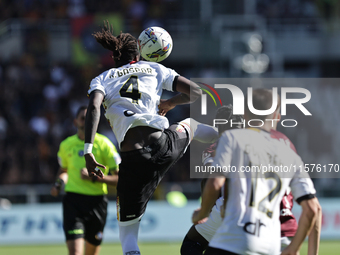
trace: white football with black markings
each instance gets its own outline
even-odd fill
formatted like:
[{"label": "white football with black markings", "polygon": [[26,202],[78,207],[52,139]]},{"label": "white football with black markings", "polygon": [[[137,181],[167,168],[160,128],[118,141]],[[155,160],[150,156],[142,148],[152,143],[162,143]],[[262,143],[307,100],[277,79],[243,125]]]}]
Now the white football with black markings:
[{"label": "white football with black markings", "polygon": [[168,32],[164,29],[160,27],[150,27],[146,29],[139,35],[137,43],[138,43],[138,49],[142,57],[147,61],[156,62],[160,62],[167,58],[170,54],[172,50],[173,44],[172,38]]}]

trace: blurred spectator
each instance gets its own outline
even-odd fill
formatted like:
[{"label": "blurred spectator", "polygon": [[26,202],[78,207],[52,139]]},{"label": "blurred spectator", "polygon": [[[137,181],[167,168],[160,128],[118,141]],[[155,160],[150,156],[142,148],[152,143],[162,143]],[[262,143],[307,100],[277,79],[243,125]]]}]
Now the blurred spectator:
[{"label": "blurred spectator", "polygon": [[6,136],[8,125],[8,124],[5,118],[2,115],[0,110],[0,140],[4,140]]},{"label": "blurred spectator", "polygon": [[43,136],[47,134],[49,127],[49,123],[45,117],[43,116],[34,116],[30,121],[29,123],[32,130],[39,134],[41,136]]},{"label": "blurred spectator", "polygon": [[257,13],[266,17],[267,18],[281,18],[279,19],[288,18],[299,18],[297,19],[316,17],[317,13],[315,5],[313,0],[277,0],[273,1],[269,0],[257,0]]},{"label": "blurred spectator", "polygon": [[136,0],[126,0],[128,1],[123,1],[123,9],[126,14],[126,22],[129,26],[131,31],[129,32],[133,35],[138,36],[144,28],[143,26],[146,17],[147,11],[148,6],[146,5],[146,1]]},{"label": "blurred spectator", "polygon": [[76,18],[84,16],[86,13],[86,9],[84,4],[84,0],[69,0],[68,12],[68,16],[71,18]]}]

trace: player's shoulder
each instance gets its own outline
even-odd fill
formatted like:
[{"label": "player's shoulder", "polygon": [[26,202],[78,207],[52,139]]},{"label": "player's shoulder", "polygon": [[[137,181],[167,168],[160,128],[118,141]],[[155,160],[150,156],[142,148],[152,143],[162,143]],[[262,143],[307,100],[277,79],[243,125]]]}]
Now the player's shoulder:
[{"label": "player's shoulder", "polygon": [[94,80],[97,79],[104,80],[110,73],[115,72],[113,71],[117,68],[111,68],[109,69],[104,71],[95,77]]},{"label": "player's shoulder", "polygon": [[284,134],[279,131],[272,129],[270,132],[271,137],[273,138],[280,139],[280,138],[285,140],[289,140],[290,141],[288,137]]},{"label": "player's shoulder", "polygon": [[284,134],[279,131],[271,129],[270,134],[271,138],[276,139],[283,142],[284,143],[288,146],[295,152],[296,152],[296,149],[294,145],[288,137]]},{"label": "player's shoulder", "polygon": [[73,141],[77,140],[77,134],[75,134],[70,136],[69,136],[62,141],[61,143],[65,143],[66,145],[66,143],[75,142]]},{"label": "player's shoulder", "polygon": [[96,140],[100,141],[98,140],[105,141],[109,140],[110,139],[106,136],[102,134],[98,133],[96,133],[95,136],[95,140]]}]

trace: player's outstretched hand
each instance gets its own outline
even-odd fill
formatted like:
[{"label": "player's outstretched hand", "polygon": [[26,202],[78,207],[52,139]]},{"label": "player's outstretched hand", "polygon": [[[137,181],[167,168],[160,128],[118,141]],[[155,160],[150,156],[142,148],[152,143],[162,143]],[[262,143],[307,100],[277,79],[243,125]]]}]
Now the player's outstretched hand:
[{"label": "player's outstretched hand", "polygon": [[159,115],[164,116],[165,116],[167,112],[174,108],[175,106],[171,104],[169,100],[163,99],[162,100],[161,98],[160,103],[158,106],[159,112],[158,110]]},{"label": "player's outstretched hand", "polygon": [[208,220],[207,216],[203,215],[202,216],[201,209],[201,208],[195,210],[192,216],[192,220],[193,224],[201,224],[207,221]]},{"label": "player's outstretched hand", "polygon": [[104,174],[103,173],[98,167],[101,167],[105,169],[107,168],[103,165],[97,162],[93,154],[91,153],[89,153],[84,155],[86,162],[86,167],[88,171],[89,176],[91,177],[95,175],[101,178],[103,178]]}]

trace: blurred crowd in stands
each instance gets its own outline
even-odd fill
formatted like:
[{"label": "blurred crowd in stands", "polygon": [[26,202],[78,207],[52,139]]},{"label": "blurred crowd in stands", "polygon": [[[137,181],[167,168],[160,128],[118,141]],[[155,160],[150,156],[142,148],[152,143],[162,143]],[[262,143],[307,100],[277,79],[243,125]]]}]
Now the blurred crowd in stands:
[{"label": "blurred crowd in stands", "polygon": [[[57,154],[60,142],[68,136],[75,134],[76,130],[73,124],[74,115],[79,106],[87,104],[87,90],[91,79],[102,71],[94,67],[77,67],[66,64],[57,64],[50,66],[43,66],[36,62],[33,56],[27,54],[21,59],[0,65],[0,86],[2,93],[0,93],[0,176],[0,184],[24,184],[49,183],[53,182],[58,169]],[[117,145],[115,138],[108,124],[103,116],[100,125],[99,132],[105,134]],[[169,118],[173,120],[189,116],[184,106],[177,115]],[[188,177],[189,171],[182,171],[187,173],[186,178]]]},{"label": "blurred crowd in stands", "polygon": [[[68,136],[73,134],[77,131],[73,126],[73,120],[75,112],[80,105],[87,105],[87,90],[91,79],[110,66],[98,66],[97,64],[77,66],[71,63],[53,63],[48,58],[47,35],[42,31],[33,30],[26,33],[26,44],[24,54],[18,58],[14,58],[6,61],[0,60],[0,87],[2,91],[0,98],[0,176],[0,184],[26,184],[53,183],[58,168],[57,157],[60,142]],[[132,29],[135,34],[140,33],[147,22],[160,25],[157,20],[163,19],[171,15],[168,11],[175,10],[179,7],[178,0],[123,1],[59,0],[44,1],[40,0],[23,0],[7,1],[0,1],[0,22],[10,19],[23,19],[28,24],[38,24],[42,21],[57,19],[69,19],[100,13],[112,13],[125,14],[123,18],[129,20]],[[100,125],[99,132],[104,133],[116,144],[114,136],[103,116]],[[180,117],[189,113],[181,111]],[[106,54],[111,55],[107,50]],[[184,178],[188,178],[188,173]]]},{"label": "blurred crowd in stands", "polygon": [[[110,67],[96,63],[81,65],[75,65],[70,62],[52,62],[48,58],[47,36],[42,32],[32,31],[27,35],[25,51],[19,58],[12,58],[6,61],[0,60],[0,184],[27,184],[52,183],[58,170],[57,153],[61,141],[76,132],[73,123],[74,114],[80,105],[87,105],[87,90],[91,79]],[[190,7],[197,9],[198,1],[190,0],[183,1],[177,0],[117,0],[113,1],[99,0],[95,1],[89,0],[0,0],[0,22],[10,19],[22,19],[29,24],[38,23],[42,21],[58,19],[70,20],[88,15],[114,13],[121,15],[123,22],[123,27],[129,27],[130,33],[137,35],[146,27],[153,25],[163,26],[167,19],[186,18],[192,18],[199,19],[199,14],[190,13]],[[312,0],[287,1],[279,0],[256,0],[256,9],[258,14],[268,18],[293,17],[316,17],[320,8],[326,12],[333,6],[338,6],[337,1],[318,0],[320,7],[312,4]],[[190,181],[188,152],[185,157],[179,161],[176,167],[166,176],[165,181]],[[189,108],[185,106],[175,112],[170,112],[168,116],[170,123],[180,120],[189,116]],[[99,131],[107,136],[116,144],[115,138],[107,122],[102,118]],[[185,76],[188,71],[180,67],[170,66]]]},{"label": "blurred crowd in stands", "polygon": [[95,1],[91,0],[15,0],[2,0],[0,3],[0,20],[2,21],[12,18],[23,18],[28,22],[36,22],[42,19],[46,20],[61,19],[69,19],[83,17],[87,15],[111,13],[118,13],[131,22],[133,31],[130,32],[140,33],[144,27],[148,27],[150,24],[162,26],[162,21],[168,18],[176,18],[172,15],[176,15],[181,5],[179,0],[117,0],[113,1],[105,0],[99,0]]},{"label": "blurred crowd in stands", "polygon": [[[293,18],[307,18],[316,17],[318,14],[318,9],[316,5],[314,0],[273,0],[275,1],[269,0],[257,0],[257,13],[267,18],[288,18],[286,19]],[[327,3],[332,1],[319,1],[320,3],[323,2]]]},{"label": "blurred crowd in stands", "polygon": [[[200,1],[196,0],[187,0],[183,1],[177,0],[117,0],[113,1],[105,0],[50,0],[46,1],[42,0],[2,0],[0,3],[0,21],[12,18],[23,18],[30,22],[34,22],[43,19],[67,19],[83,17],[89,15],[99,13],[118,13],[122,15],[124,19],[131,22],[133,31],[129,32],[138,32],[151,24],[162,26],[167,19],[190,18],[199,18]],[[331,19],[340,15],[340,3],[336,0],[263,0],[227,2],[212,0],[213,12],[219,14],[242,14],[246,8],[245,5],[255,3],[254,7],[257,14],[267,18],[279,18],[284,19],[299,18],[313,18],[321,16],[327,19]]]}]

